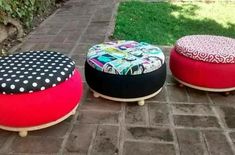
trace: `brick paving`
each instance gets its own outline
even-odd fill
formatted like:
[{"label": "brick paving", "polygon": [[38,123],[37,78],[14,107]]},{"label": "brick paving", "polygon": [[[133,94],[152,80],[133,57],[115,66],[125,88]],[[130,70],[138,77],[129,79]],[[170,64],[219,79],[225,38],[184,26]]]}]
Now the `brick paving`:
[{"label": "brick paving", "polygon": [[[199,91],[184,87],[179,87],[172,77],[170,71],[168,70],[167,80],[161,93],[154,97],[148,100],[144,106],[139,106],[135,103],[123,103],[115,102],[93,97],[84,80],[84,93],[83,98],[75,116],[71,117],[59,124],[49,128],[37,131],[30,132],[26,138],[21,138],[15,133],[0,130],[0,155],[32,155],[36,154],[47,155],[109,155],[199,155],[230,155],[235,154],[235,92],[228,96],[224,96],[218,93],[210,93]],[[112,18],[118,4],[117,0],[70,0],[45,21],[33,32],[27,37],[21,46],[17,51],[30,50],[42,50],[42,49],[59,51],[73,58],[82,74],[84,70],[83,66],[88,48],[94,44],[107,40],[107,36],[112,30],[113,25]],[[168,61],[170,47],[162,47]]]}]

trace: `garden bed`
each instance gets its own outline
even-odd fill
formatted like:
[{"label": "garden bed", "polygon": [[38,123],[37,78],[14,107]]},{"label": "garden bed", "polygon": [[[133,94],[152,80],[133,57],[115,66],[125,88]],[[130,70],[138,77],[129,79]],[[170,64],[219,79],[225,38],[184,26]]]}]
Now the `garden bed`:
[{"label": "garden bed", "polygon": [[45,19],[50,15],[67,0],[47,0],[49,1],[41,0],[23,0],[19,2],[20,1],[9,0],[11,1],[4,1],[0,2],[0,36],[1,34],[0,41],[0,57],[2,53],[3,54],[13,46],[20,43],[23,37],[26,35],[36,27]]}]

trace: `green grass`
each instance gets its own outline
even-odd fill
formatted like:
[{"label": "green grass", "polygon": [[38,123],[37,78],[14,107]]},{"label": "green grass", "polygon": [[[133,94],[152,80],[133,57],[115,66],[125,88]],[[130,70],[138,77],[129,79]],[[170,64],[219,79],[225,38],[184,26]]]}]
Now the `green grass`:
[{"label": "green grass", "polygon": [[235,38],[235,4],[230,3],[226,4],[222,3],[213,3],[209,4],[203,3],[169,3],[165,2],[157,3],[152,3],[132,1],[133,2],[124,2],[120,3],[116,20],[116,24],[114,34],[114,39],[123,39],[130,40],[143,41],[155,44],[162,45],[170,45],[174,44],[176,40],[183,36],[187,35],[198,34],[204,34],[221,35],[230,37]]}]

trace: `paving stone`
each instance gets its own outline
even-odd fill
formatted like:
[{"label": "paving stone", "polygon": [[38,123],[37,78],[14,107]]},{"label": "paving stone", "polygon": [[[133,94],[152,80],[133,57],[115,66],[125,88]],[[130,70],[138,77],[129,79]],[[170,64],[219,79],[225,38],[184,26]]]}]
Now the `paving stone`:
[{"label": "paving stone", "polygon": [[99,97],[100,98],[97,98],[93,97],[93,93],[89,90],[89,92],[87,94],[86,99],[84,103],[84,104],[81,105],[80,109],[85,110],[96,110],[111,111],[115,111],[117,112],[121,110],[121,105],[122,103],[109,100],[104,99]]},{"label": "paving stone", "polygon": [[98,124],[102,124],[106,123],[111,124],[117,124],[119,121],[119,113],[115,112],[103,111],[80,111],[79,114],[78,121],[81,123],[85,123]]},{"label": "paving stone", "polygon": [[145,108],[136,104],[128,103],[127,105],[126,103],[125,116],[125,123],[135,125],[146,125],[147,123],[147,119],[146,114],[147,112]]},{"label": "paving stone", "polygon": [[61,138],[52,138],[41,136],[43,137],[32,137],[28,136],[27,138],[16,137],[16,138],[11,145],[9,149],[13,151],[13,153],[30,153],[28,154],[37,153],[42,153],[40,154],[47,153],[58,153],[61,147],[63,139]]},{"label": "paving stone", "polygon": [[175,150],[173,145],[171,144],[160,144],[156,143],[138,142],[134,142],[128,141],[124,143],[124,155],[175,155]]},{"label": "paving stone", "polygon": [[173,141],[173,139],[171,131],[167,128],[157,128],[139,127],[128,127],[126,128],[125,137],[129,139],[144,140],[149,141],[147,140],[159,142],[162,141],[169,142]]},{"label": "paving stone", "polygon": [[233,142],[235,142],[235,132],[231,132],[230,134],[229,132],[230,137]]},{"label": "paving stone", "polygon": [[97,35],[104,35],[106,33],[108,26],[109,22],[94,22],[90,24],[87,29],[85,33],[86,34],[91,35],[91,34],[95,35],[99,34]]},{"label": "paving stone", "polygon": [[149,109],[149,115],[150,125],[165,125],[169,124],[169,109],[167,104],[165,103],[148,103]]},{"label": "paving stone", "polygon": [[67,142],[66,147],[66,151],[70,152],[71,153],[76,152],[80,154],[87,154],[88,152],[89,147],[92,141],[92,139],[94,132],[96,132],[97,127],[96,125],[86,124],[81,124],[77,125],[74,125],[74,126]]},{"label": "paving stone", "polygon": [[229,96],[225,96],[221,93],[209,93],[209,95],[214,104],[223,105],[231,105],[235,104],[235,93],[230,94]]},{"label": "paving stone", "polygon": [[169,57],[170,55],[171,49],[174,47],[168,46],[159,46],[163,52],[166,57]]},{"label": "paving stone", "polygon": [[63,43],[64,42],[68,35],[69,34],[60,34],[56,36],[51,42],[56,44],[61,43]]},{"label": "paving stone", "polygon": [[118,146],[118,138],[119,128],[115,126],[111,126],[108,125],[104,126],[99,126],[98,129],[95,140],[94,141],[91,152],[91,155],[110,155],[117,154],[119,151],[117,144]]},{"label": "paving stone", "polygon": [[30,35],[29,40],[28,38],[27,42],[32,43],[47,43],[53,40],[55,36],[53,35]]},{"label": "paving stone", "polygon": [[176,126],[193,127],[197,127],[204,128],[213,127],[220,128],[220,126],[216,117],[210,116],[192,116],[178,115],[174,115],[174,122]]},{"label": "paving stone", "polygon": [[182,115],[180,114],[185,115],[183,114],[192,115],[214,115],[214,114],[210,106],[209,105],[195,104],[172,104],[173,113],[175,114]]},{"label": "paving stone", "polygon": [[86,56],[89,49],[90,48],[94,45],[92,44],[79,44],[75,49],[73,54],[75,55],[79,55],[77,54],[81,55],[80,54]]},{"label": "paving stone", "polygon": [[106,35],[95,35],[91,34],[93,35],[85,34],[84,34],[81,39],[80,42],[83,43],[95,43],[93,44],[98,43],[100,43],[104,42],[105,36]]},{"label": "paving stone", "polygon": [[50,43],[48,48],[49,50],[53,50],[57,51],[61,53],[70,53],[72,49],[74,46],[74,44],[70,43],[62,43],[64,44],[58,43]]},{"label": "paving stone", "polygon": [[29,135],[36,136],[49,137],[47,136],[54,137],[61,137],[65,136],[65,135],[68,130],[69,126],[70,125],[68,121],[64,121],[60,123],[50,127],[40,130],[33,131],[29,132]]},{"label": "paving stone", "polygon": [[166,89],[164,86],[160,92],[158,92],[160,93],[155,96],[145,101],[147,102],[148,101],[153,101],[164,102],[168,101],[166,100],[167,92],[166,94]]},{"label": "paving stone", "polygon": [[172,85],[174,86],[167,86],[168,95],[169,99],[169,101],[174,102],[187,102],[188,100],[186,91],[185,87],[182,87],[182,88],[177,85]]},{"label": "paving stone", "polygon": [[94,16],[92,20],[93,21],[100,21],[98,22],[105,21],[110,21],[112,15],[113,9],[112,7],[104,7],[106,8],[99,9],[96,11]]},{"label": "paving stone", "polygon": [[80,66],[84,66],[86,60],[86,56],[84,55],[72,55],[72,57],[71,57],[74,62],[75,60],[76,65]]},{"label": "paving stone", "polygon": [[8,138],[10,137],[11,133],[12,132],[3,131],[5,130],[0,130],[0,150],[1,148]]},{"label": "paving stone", "polygon": [[194,89],[188,88],[187,88],[189,96],[189,102],[192,103],[210,103],[209,99],[206,92]]},{"label": "paving stone", "polygon": [[209,154],[214,155],[233,155],[232,149],[231,148],[227,140],[226,139],[225,135],[223,133],[215,131],[207,131],[209,132],[204,132],[205,141],[206,141],[209,153]]},{"label": "paving stone", "polygon": [[195,130],[186,130],[182,129],[184,130],[176,130],[177,137],[179,145],[180,150],[180,154],[183,155],[191,155],[189,154],[196,155],[201,155],[205,154],[203,147],[203,144],[200,138],[200,132]]},{"label": "paving stone", "polygon": [[46,43],[38,43],[40,44],[35,44],[32,48],[32,50],[47,50],[47,48],[45,48],[49,45]]},{"label": "paving stone", "polygon": [[179,84],[174,78],[171,74],[167,74],[166,81],[167,83],[175,85]]},{"label": "paving stone", "polygon": [[235,128],[235,108],[233,107],[220,107],[220,108],[222,112],[221,114],[220,112],[220,116],[225,120],[226,125],[230,128]]}]

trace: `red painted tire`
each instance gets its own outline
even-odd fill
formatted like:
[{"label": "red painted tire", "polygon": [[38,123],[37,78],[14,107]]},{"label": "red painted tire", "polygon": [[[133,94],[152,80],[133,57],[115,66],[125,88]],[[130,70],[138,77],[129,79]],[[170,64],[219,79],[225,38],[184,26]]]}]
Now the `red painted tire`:
[{"label": "red painted tire", "polygon": [[29,127],[41,125],[55,121],[59,119],[69,113],[73,109],[77,106],[82,94],[82,82],[81,77],[78,71],[76,70],[73,76],[68,80],[54,87],[45,90],[32,93],[22,94],[8,95],[4,95],[0,94],[0,126],[15,127]]},{"label": "red painted tire", "polygon": [[180,54],[175,51],[175,48],[173,48],[170,55],[170,69],[173,75],[174,76],[180,80],[189,84],[196,86],[213,89],[227,89],[235,87],[235,82],[234,78],[235,76],[235,64],[213,63],[205,62],[191,59],[184,56]]}]

